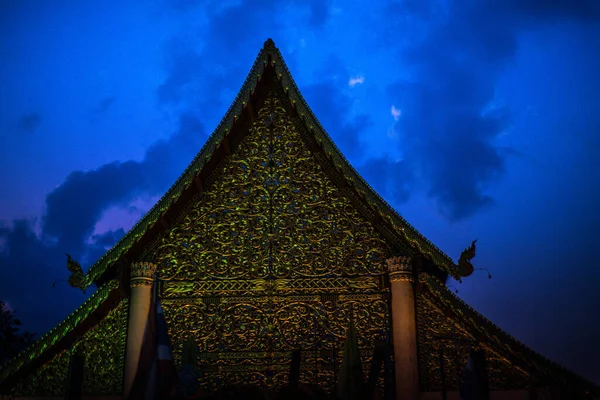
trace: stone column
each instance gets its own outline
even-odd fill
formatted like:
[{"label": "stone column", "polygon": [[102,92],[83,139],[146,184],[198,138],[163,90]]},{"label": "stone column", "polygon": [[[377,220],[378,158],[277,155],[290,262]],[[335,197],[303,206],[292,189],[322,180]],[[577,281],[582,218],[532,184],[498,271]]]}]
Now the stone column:
[{"label": "stone column", "polygon": [[409,400],[415,400],[419,398],[419,380],[417,350],[417,341],[414,288],[414,271],[409,257],[391,257],[387,262],[391,286],[391,308],[394,355],[395,363],[396,399]]},{"label": "stone column", "polygon": [[137,370],[145,328],[149,312],[151,300],[154,277],[156,270],[156,265],[151,263],[143,262],[132,264],[130,270],[130,285],[129,308],[129,315],[127,331],[126,352],[123,391],[123,398],[127,398],[131,389]]}]

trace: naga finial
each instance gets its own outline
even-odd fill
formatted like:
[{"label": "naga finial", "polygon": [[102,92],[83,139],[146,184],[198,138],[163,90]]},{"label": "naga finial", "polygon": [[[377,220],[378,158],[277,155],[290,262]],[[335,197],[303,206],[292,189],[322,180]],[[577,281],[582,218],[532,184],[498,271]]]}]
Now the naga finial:
[{"label": "naga finial", "polygon": [[476,256],[476,248],[475,244],[477,240],[474,240],[471,245],[471,246],[466,249],[462,252],[458,261],[458,265],[462,272],[462,276],[467,276],[471,275],[474,270],[474,267],[470,261]]},{"label": "naga finial", "polygon": [[72,273],[68,280],[69,285],[75,288],[80,289],[85,292],[86,287],[84,274],[80,264],[76,261],[67,253],[68,260],[67,261],[67,269]]}]

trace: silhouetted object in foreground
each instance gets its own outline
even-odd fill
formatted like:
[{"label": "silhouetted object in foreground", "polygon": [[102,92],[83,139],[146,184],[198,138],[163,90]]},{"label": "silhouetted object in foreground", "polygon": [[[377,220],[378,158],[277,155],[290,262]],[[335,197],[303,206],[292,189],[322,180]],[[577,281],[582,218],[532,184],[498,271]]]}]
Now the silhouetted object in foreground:
[{"label": "silhouetted object in foreground", "polygon": [[487,371],[485,353],[481,350],[472,350],[463,373],[460,389],[460,400],[489,400],[489,392]]},{"label": "silhouetted object in foreground", "polygon": [[199,351],[192,335],[190,335],[184,345],[182,355],[182,366],[179,372],[179,381],[176,392],[178,398],[196,398],[201,394],[198,381],[199,376],[195,368],[197,364]]},{"label": "silhouetted object in foreground", "polygon": [[370,371],[367,383],[365,389],[366,399],[372,399],[374,394],[376,390],[377,381],[378,381],[380,372],[381,372],[385,356],[385,342],[377,340],[375,343],[374,353],[372,358]]},{"label": "silhouetted object in foreground", "polygon": [[85,357],[81,353],[76,353],[71,356],[69,367],[69,385],[67,389],[67,393],[66,400],[79,400],[82,398],[84,370]]},{"label": "silhouetted object in foreground", "polygon": [[201,399],[212,400],[235,400],[239,399],[250,400],[263,400],[264,398],[262,391],[258,387],[252,386],[243,386],[226,386],[222,388],[213,394],[206,396],[201,397]]},{"label": "silhouetted object in foreground", "polygon": [[338,397],[343,400],[364,399],[364,382],[359,350],[356,333],[353,321],[350,321],[346,339],[344,345],[344,350],[342,362],[340,369],[337,390]]},{"label": "silhouetted object in foreground", "polygon": [[289,384],[290,393],[295,394],[297,393],[300,375],[301,357],[301,352],[297,350],[292,353],[292,359],[290,371]]}]

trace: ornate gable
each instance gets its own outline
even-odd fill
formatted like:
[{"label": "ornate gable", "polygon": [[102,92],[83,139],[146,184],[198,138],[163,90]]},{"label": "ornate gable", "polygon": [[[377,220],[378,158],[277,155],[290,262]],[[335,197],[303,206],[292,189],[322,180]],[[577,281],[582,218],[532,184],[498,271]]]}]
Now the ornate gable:
[{"label": "ornate gable", "polygon": [[277,92],[269,90],[248,132],[216,169],[210,185],[193,201],[149,256],[160,268],[163,305],[173,338],[177,360],[188,336],[192,335],[205,358],[205,368],[219,368],[220,374],[205,374],[203,384],[207,388],[218,386],[221,381],[279,386],[286,383],[289,371],[289,353],[296,349],[306,349],[302,380],[333,389],[336,370],[341,363],[341,351],[350,315],[354,314],[366,368],[374,339],[386,337],[389,324],[387,297],[389,292],[385,285],[385,259],[391,255],[391,248],[383,237],[331,180],[313,154],[296,121],[287,113]]},{"label": "ornate gable", "polygon": [[231,151],[232,146],[255,117],[254,110],[264,101],[265,91],[269,87],[281,93],[281,103],[289,115],[295,119],[297,127],[306,137],[310,150],[322,165],[328,164],[327,173],[362,212],[375,224],[377,229],[395,247],[417,252],[428,258],[433,266],[444,274],[449,274],[458,277],[469,273],[460,268],[445,254],[425,238],[390,207],[358,174],[341,153],[310,110],[303,98],[273,41],[269,39],[265,43],[236,99],[219,125],[187,169],[154,207],[120,241],[89,269],[84,278],[86,286],[93,282],[101,283],[118,275],[118,270],[128,260],[140,258],[154,247],[156,238],[169,228],[173,222],[189,204],[194,196],[203,191],[216,172],[215,168]]}]

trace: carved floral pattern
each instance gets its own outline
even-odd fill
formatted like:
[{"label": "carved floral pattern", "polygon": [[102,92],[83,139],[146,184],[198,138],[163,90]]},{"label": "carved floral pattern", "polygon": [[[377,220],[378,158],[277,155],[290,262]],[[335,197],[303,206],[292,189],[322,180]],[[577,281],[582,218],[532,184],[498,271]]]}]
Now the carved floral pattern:
[{"label": "carved floral pattern", "polygon": [[122,388],[123,369],[127,320],[127,300],[122,300],[115,308],[79,341],[71,349],[63,351],[43,366],[28,376],[23,378],[12,387],[12,395],[19,396],[64,396],[68,383],[68,373],[72,351],[81,351],[85,357],[84,367],[83,394],[112,395],[121,394]]},{"label": "carved floral pattern", "polygon": [[343,343],[351,314],[355,320],[366,369],[372,351],[373,341],[384,336],[389,328],[387,290],[379,284],[386,273],[385,260],[392,253],[386,242],[323,170],[275,94],[271,93],[258,113],[249,133],[223,164],[213,183],[184,214],[158,246],[153,255],[163,281],[163,308],[173,338],[175,359],[179,360],[183,344],[192,334],[203,356],[201,382],[208,389],[228,383],[253,383],[274,388],[287,382],[292,350],[305,349],[301,381],[318,384],[331,390],[341,361]]}]

